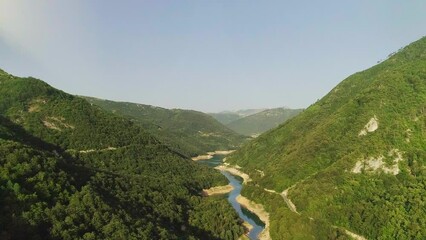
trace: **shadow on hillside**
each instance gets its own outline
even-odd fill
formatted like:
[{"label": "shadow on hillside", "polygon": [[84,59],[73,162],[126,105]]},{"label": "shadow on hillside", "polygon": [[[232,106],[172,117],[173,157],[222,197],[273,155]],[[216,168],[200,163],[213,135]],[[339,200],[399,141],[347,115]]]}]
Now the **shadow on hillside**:
[{"label": "shadow on hillside", "polygon": [[0,114],[0,127],[4,127],[7,131],[5,132],[0,131],[0,138],[6,140],[17,142],[31,147],[37,150],[50,152],[58,157],[58,166],[62,169],[75,179],[77,186],[81,187],[81,186],[85,185],[96,172],[95,170],[88,168],[84,166],[79,159],[77,159],[69,154],[63,149],[56,145],[47,142],[33,135],[26,130],[21,126],[13,122],[5,116]]},{"label": "shadow on hillside", "polygon": [[22,127],[13,122],[5,116],[0,115],[0,126],[5,128],[12,133],[11,135],[4,133],[0,132],[0,138],[7,140],[11,140],[26,145],[28,145],[34,148],[41,150],[55,151],[62,152],[62,150],[57,146],[46,142],[39,138],[34,136],[29,133]]}]

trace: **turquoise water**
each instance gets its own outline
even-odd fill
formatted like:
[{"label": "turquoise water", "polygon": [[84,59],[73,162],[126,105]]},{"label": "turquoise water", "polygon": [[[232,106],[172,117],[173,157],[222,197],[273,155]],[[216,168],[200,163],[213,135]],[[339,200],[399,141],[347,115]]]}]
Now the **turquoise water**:
[{"label": "turquoise water", "polygon": [[[258,216],[249,211],[245,208],[240,205],[236,200],[236,198],[240,193],[242,189],[242,184],[243,180],[239,177],[231,174],[225,171],[220,171],[229,181],[229,182],[234,188],[228,195],[227,199],[238,214],[240,218],[251,224],[254,228],[249,232],[248,237],[252,240],[256,240],[258,235],[264,228],[264,224],[258,217]],[[212,159],[198,161],[199,163],[207,165],[211,167],[215,167],[223,163],[224,156],[219,155],[215,155]]]}]

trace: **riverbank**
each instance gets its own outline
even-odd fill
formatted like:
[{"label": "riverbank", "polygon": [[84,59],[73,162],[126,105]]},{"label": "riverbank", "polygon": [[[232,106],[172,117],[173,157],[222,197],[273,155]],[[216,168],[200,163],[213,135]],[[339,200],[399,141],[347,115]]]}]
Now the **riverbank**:
[{"label": "riverbank", "polygon": [[205,196],[210,196],[215,195],[226,194],[232,191],[235,188],[232,185],[228,184],[229,185],[222,186],[218,186],[207,189],[203,189],[202,193],[204,197]]},{"label": "riverbank", "polygon": [[250,238],[248,236],[249,232],[254,228],[251,224],[245,221],[244,220],[243,224],[242,224],[245,230],[245,233],[239,237],[239,240],[250,240]]},{"label": "riverbank", "polygon": [[265,211],[263,205],[255,203],[243,196],[239,195],[236,199],[239,204],[247,209],[257,215],[262,222],[264,222],[265,226],[264,230],[258,236],[259,240],[271,240],[271,238],[269,232],[269,223],[270,225],[269,218],[269,213]]},{"label": "riverbank", "polygon": [[191,158],[193,161],[206,160],[213,158],[213,155],[205,154],[207,155],[201,155],[194,157]]},{"label": "riverbank", "polygon": [[206,160],[210,159],[214,157],[214,155],[227,155],[232,153],[236,150],[216,150],[218,151],[210,152],[206,152],[208,153],[204,155],[200,155],[195,157],[190,158],[194,161],[205,160]]},{"label": "riverbank", "polygon": [[[270,222],[269,221],[269,213],[264,209],[263,205],[254,203],[254,202],[241,195],[236,196],[236,201],[242,206],[259,217],[260,220],[265,224],[265,228],[258,236],[259,240],[269,240],[271,239],[269,231]],[[222,171],[226,171],[233,175],[240,176],[243,180],[243,184],[246,184],[252,180],[249,175],[239,170],[238,166],[233,167],[227,163],[222,164],[224,165],[220,165],[214,168]]]},{"label": "riverbank", "polygon": [[252,226],[249,222],[245,221],[243,223],[243,227],[246,229],[247,233],[249,232],[254,228],[253,225]]},{"label": "riverbank", "polygon": [[218,186],[203,190],[203,196],[210,196],[216,194],[228,194],[228,200],[244,222],[243,225],[246,230],[246,233],[238,239],[251,239],[270,240],[269,229],[269,215],[261,204],[257,204],[240,195],[242,187],[251,181],[252,181],[249,175],[241,171],[239,166],[233,166],[225,162],[226,158],[223,156],[234,152],[232,151],[217,151],[213,152],[210,152],[205,155],[192,158],[194,159],[205,160],[200,162],[200,164],[205,164],[218,170],[229,180],[229,184],[225,186]]},{"label": "riverbank", "polygon": [[243,184],[246,184],[251,181],[251,179],[247,173],[242,172],[236,168],[232,167],[231,167],[228,165],[220,165],[214,168],[221,171],[226,171],[232,174],[233,175],[239,176],[239,177],[243,178]]}]

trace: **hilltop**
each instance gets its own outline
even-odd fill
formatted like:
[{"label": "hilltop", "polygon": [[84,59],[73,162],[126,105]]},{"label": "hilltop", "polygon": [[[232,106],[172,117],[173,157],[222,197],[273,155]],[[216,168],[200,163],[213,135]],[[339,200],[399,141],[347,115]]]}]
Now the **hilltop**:
[{"label": "hilltop", "polygon": [[390,56],[387,60],[367,70],[356,73],[341,82],[323,98],[289,121],[249,142],[228,158],[228,162],[240,166],[242,171],[249,173],[253,180],[251,184],[243,190],[243,194],[266,206],[266,210],[271,213],[271,236],[275,239],[307,239],[346,238],[342,232],[350,231],[368,239],[424,239],[426,235],[426,104],[426,38],[422,38]]},{"label": "hilltop", "polygon": [[216,185],[222,185],[227,183],[226,179],[218,172],[195,163],[138,125],[128,119],[103,110],[82,99],[56,89],[37,79],[16,77],[0,70],[0,203],[0,239],[207,239],[223,239],[236,238],[244,232],[238,216],[224,198],[201,198],[201,191]]},{"label": "hilltop", "polygon": [[244,109],[233,111],[224,111],[217,113],[210,113],[208,114],[214,117],[214,118],[223,124],[226,125],[232,122],[245,117],[258,113],[267,109],[263,108],[261,109]]},{"label": "hilltop", "polygon": [[207,114],[198,111],[177,109],[167,109],[159,107],[141,104],[125,102],[118,102],[88,97],[82,97],[91,103],[111,112],[124,116],[132,120],[132,121],[160,139],[171,147],[189,156],[194,156],[217,150],[222,150],[235,149],[245,140],[244,136],[240,135],[229,129]]},{"label": "hilltop", "polygon": [[276,108],[272,108],[274,109],[269,109],[240,118],[229,123],[226,126],[238,133],[248,136],[256,136],[271,129],[276,127],[281,124],[290,119],[298,114],[304,110],[302,109]]}]

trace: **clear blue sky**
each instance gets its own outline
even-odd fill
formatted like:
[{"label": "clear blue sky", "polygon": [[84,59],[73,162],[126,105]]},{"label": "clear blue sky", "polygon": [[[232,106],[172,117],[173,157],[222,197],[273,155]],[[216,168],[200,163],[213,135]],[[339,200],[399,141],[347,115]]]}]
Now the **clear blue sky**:
[{"label": "clear blue sky", "polygon": [[0,0],[0,68],[19,76],[33,76],[69,93],[117,100],[137,102],[171,108],[184,108],[211,112],[236,109],[287,106],[295,108],[306,107],[323,96],[342,80],[351,74],[369,67],[392,52],[426,35],[426,1],[422,0],[285,1],[234,1],[228,0],[206,1],[202,0],[192,1],[147,1],[28,0]]}]

